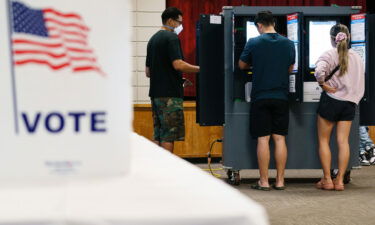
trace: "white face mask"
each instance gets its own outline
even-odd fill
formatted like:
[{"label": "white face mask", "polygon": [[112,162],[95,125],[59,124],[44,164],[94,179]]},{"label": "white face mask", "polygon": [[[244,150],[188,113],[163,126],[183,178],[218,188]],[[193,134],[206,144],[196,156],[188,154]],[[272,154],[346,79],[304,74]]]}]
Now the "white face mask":
[{"label": "white face mask", "polygon": [[178,35],[182,32],[183,28],[182,24],[180,25],[174,29],[174,32]]}]

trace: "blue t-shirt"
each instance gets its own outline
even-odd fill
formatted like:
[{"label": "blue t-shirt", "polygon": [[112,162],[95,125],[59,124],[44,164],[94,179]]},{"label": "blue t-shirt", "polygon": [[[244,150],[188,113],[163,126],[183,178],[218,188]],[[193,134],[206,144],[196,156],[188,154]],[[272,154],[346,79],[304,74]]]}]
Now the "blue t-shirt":
[{"label": "blue t-shirt", "polygon": [[288,39],[276,33],[266,33],[254,38],[250,39],[247,43],[241,55],[240,60],[253,66],[253,79],[251,97],[252,101],[256,101],[260,99],[277,99],[288,100],[289,84],[289,67],[295,63],[295,52],[294,43]]}]

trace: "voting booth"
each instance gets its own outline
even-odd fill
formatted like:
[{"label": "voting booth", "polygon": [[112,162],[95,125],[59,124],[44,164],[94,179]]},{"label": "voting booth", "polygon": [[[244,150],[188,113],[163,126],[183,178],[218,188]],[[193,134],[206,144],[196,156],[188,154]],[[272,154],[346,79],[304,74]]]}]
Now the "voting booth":
[{"label": "voting booth", "polygon": [[[351,157],[348,168],[358,165],[358,148],[359,144],[358,129],[360,121],[365,125],[370,125],[375,123],[374,112],[374,70],[373,66],[369,63],[374,57],[370,50],[374,43],[374,38],[370,28],[374,20],[372,15],[360,14],[358,9],[354,7],[224,7],[221,15],[201,15],[197,33],[198,61],[201,71],[198,77],[198,115],[197,122],[201,125],[224,125],[223,165],[228,170],[229,182],[239,183],[239,171],[243,169],[257,169],[256,140],[251,138],[249,131],[250,96],[252,83],[252,69],[245,71],[238,69],[238,60],[248,39],[259,35],[254,23],[254,18],[259,11],[272,11],[276,21],[276,31],[294,42],[296,53],[296,62],[289,79],[290,121],[287,139],[288,153],[287,169],[317,169],[321,168],[318,151],[316,120],[316,111],[321,93],[321,89],[316,81],[314,74],[316,61],[323,52],[332,48],[329,33],[331,27],[337,23],[341,23],[348,26],[352,35],[351,47],[361,55],[366,66],[366,93],[360,104],[362,110],[357,110],[350,134]],[[337,148],[335,138],[331,138],[332,162],[332,168],[337,168]],[[274,165],[274,160],[272,156],[270,166]]]}]

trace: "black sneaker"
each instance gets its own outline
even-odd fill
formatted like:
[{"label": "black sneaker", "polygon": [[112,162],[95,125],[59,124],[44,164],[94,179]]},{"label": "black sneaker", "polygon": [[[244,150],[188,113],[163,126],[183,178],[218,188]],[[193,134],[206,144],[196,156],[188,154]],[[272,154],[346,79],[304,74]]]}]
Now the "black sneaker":
[{"label": "black sneaker", "polygon": [[366,157],[368,160],[372,157],[373,153],[372,149],[374,149],[370,146],[366,146],[364,154],[366,155]]},{"label": "black sneaker", "polygon": [[365,154],[360,154],[359,158],[361,166],[370,166],[371,165],[369,161],[368,162],[367,158]]},{"label": "black sneaker", "polygon": [[331,172],[331,178],[334,179],[336,178],[338,173],[338,169],[332,169]]}]

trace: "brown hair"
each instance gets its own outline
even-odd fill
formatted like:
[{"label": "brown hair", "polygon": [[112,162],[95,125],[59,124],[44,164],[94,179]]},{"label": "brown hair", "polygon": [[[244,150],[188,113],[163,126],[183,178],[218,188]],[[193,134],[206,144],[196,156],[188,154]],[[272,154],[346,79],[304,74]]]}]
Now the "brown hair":
[{"label": "brown hair", "polygon": [[336,46],[338,52],[339,58],[340,71],[339,76],[341,76],[345,74],[348,70],[348,57],[349,37],[349,30],[346,25],[341,24],[337,24],[331,28],[330,32],[331,38],[335,41],[337,34],[341,32],[345,33],[347,35],[347,39],[342,41],[338,42]]},{"label": "brown hair", "polygon": [[275,24],[275,20],[273,16],[271,11],[262,11],[258,12],[254,20],[254,25],[258,27],[258,23],[259,23],[267,27],[269,26],[273,26]]}]

